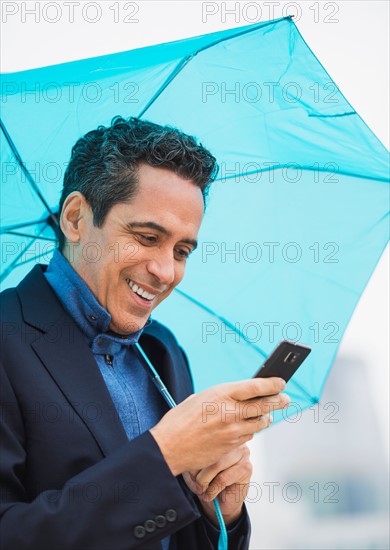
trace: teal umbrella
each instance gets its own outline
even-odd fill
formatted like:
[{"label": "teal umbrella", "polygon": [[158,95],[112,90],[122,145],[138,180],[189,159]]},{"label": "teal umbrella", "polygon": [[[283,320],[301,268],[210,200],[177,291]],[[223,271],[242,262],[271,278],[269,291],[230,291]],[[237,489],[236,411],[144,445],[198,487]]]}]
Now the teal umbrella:
[{"label": "teal umbrella", "polygon": [[126,52],[10,74],[2,75],[2,99],[1,146],[3,159],[1,223],[1,276],[3,288],[15,285],[36,261],[48,263],[54,246],[54,230],[62,177],[73,144],[81,135],[100,124],[108,124],[115,115],[138,116],[162,124],[171,124],[196,137],[216,155],[221,170],[211,190],[198,250],[189,260],[186,275],[179,288],[152,314],[171,328],[189,356],[197,391],[216,383],[250,377],[281,338],[300,341],[314,348],[310,356],[286,387],[294,404],[293,413],[318,401],[346,326],[388,239],[388,152],[353,109],[306,44],[290,16],[276,20]]}]

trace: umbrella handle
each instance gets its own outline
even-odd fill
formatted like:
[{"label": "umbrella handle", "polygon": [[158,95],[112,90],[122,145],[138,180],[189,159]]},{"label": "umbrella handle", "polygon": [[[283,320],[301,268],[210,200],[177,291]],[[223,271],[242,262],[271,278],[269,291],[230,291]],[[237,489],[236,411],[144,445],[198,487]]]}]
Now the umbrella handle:
[{"label": "umbrella handle", "polygon": [[217,497],[213,500],[213,502],[215,509],[220,528],[220,533],[218,543],[218,550],[228,550],[228,537],[226,528],[221,510],[219,504]]},{"label": "umbrella handle", "polygon": [[[158,373],[141,347],[137,342],[135,346],[144,360],[147,366],[147,371],[159,391],[171,409],[177,405],[167,388],[159,376]],[[218,550],[228,550],[228,535],[217,497],[213,501],[216,513],[216,514],[220,528],[220,534],[218,542]]]}]

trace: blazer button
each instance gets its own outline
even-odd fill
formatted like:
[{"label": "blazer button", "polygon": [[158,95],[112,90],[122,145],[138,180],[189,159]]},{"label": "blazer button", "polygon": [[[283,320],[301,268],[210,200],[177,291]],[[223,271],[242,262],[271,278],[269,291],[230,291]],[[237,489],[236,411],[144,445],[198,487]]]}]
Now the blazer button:
[{"label": "blazer button", "polygon": [[142,538],[145,536],[146,532],[144,527],[140,525],[139,525],[135,527],[133,533],[134,531],[134,536],[137,538]]},{"label": "blazer button", "polygon": [[166,517],[162,515],[159,515],[155,517],[155,522],[158,527],[161,528],[165,527],[165,526],[167,522]]},{"label": "blazer button", "polygon": [[144,527],[147,532],[150,533],[154,532],[156,529],[156,525],[155,521],[151,520],[147,520],[144,524]]},{"label": "blazer button", "polygon": [[165,514],[165,516],[168,522],[174,522],[177,518],[177,512],[173,509],[168,509]]}]

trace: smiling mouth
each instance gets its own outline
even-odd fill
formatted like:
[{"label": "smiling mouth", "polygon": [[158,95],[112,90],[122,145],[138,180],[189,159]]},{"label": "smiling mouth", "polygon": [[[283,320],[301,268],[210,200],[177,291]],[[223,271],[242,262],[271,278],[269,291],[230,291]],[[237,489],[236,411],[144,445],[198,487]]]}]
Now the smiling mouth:
[{"label": "smiling mouth", "polygon": [[126,279],[126,281],[131,290],[140,297],[144,299],[145,301],[149,302],[153,300],[158,294],[154,294],[150,293],[141,287],[139,286],[131,280],[130,279]]}]

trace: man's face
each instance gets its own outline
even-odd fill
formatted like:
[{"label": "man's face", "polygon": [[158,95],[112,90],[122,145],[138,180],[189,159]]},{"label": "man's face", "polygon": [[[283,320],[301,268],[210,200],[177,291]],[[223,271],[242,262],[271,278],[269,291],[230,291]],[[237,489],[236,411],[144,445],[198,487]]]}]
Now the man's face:
[{"label": "man's face", "polygon": [[100,303],[111,315],[110,329],[119,334],[128,334],[143,327],[153,309],[167,297],[183,278],[187,257],[195,248],[198,231],[202,220],[204,206],[201,190],[191,182],[180,177],[167,169],[141,164],[138,173],[138,192],[130,202],[117,204],[111,208],[101,228],[94,227],[92,213],[88,205],[78,224],[80,246],[72,265],[88,285]]}]

